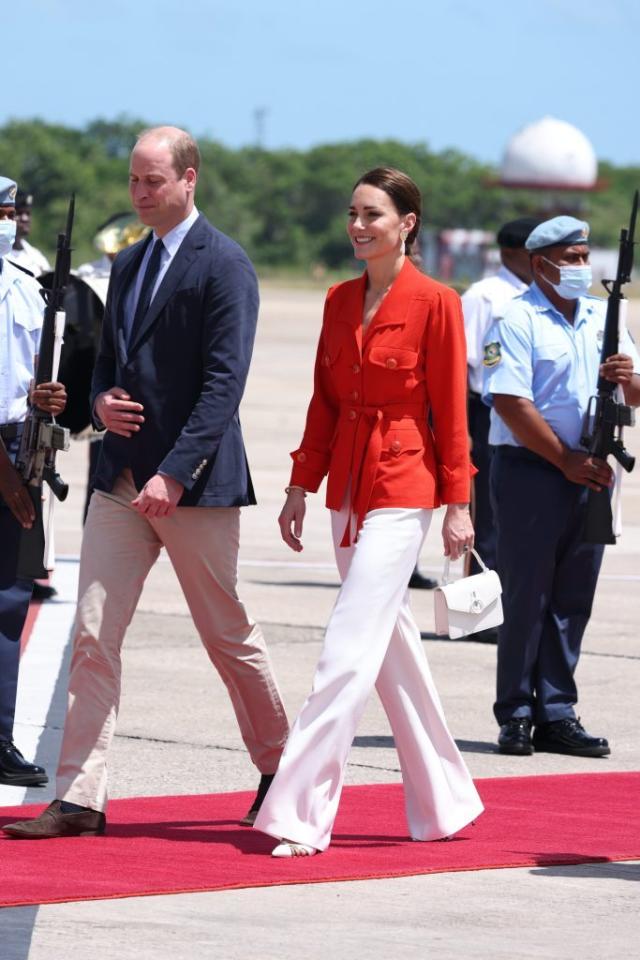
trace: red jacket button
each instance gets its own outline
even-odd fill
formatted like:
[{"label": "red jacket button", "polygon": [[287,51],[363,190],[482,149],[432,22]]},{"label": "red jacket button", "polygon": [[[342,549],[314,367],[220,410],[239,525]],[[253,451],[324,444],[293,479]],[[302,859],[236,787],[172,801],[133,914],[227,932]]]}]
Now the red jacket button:
[{"label": "red jacket button", "polygon": [[398,363],[396,359],[391,357],[386,360],[386,367],[390,369],[394,369],[398,367]]}]

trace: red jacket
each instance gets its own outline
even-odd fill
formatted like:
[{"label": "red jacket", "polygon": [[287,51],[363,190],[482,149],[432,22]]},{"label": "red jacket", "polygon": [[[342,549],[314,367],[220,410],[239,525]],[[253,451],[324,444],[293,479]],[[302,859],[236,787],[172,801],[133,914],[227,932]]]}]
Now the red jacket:
[{"label": "red jacket", "polygon": [[[330,509],[341,509],[350,478],[352,507],[360,527],[368,510],[392,507],[434,508],[444,503],[469,502],[472,467],[470,462],[466,407],[466,346],[460,300],[456,292],[424,275],[407,259],[363,337],[362,322],[366,276],[331,287],[327,296],[315,367],[314,386],[301,447],[291,454],[294,462],[290,482],[314,493],[328,472],[326,503]],[[348,526],[342,545],[349,543]]]}]

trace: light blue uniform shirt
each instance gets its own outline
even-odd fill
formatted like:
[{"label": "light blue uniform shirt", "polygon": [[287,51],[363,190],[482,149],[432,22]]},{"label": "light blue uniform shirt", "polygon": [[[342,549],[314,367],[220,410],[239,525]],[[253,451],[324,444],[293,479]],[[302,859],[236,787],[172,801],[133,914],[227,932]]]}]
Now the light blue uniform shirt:
[{"label": "light blue uniform shirt", "polygon": [[1,258],[0,264],[0,424],[23,421],[27,413],[27,398],[30,385],[35,376],[34,362],[39,346],[45,303],[39,292],[39,285],[36,280],[14,266],[7,259]]},{"label": "light blue uniform shirt", "polygon": [[[596,392],[607,305],[606,300],[589,296],[579,297],[574,323],[570,324],[556,309],[534,282],[526,292],[512,300],[503,318],[493,324],[485,340],[483,400],[491,406],[494,393],[528,398],[567,447],[579,450],[585,416],[590,399]],[[521,445],[493,408],[488,442],[493,445]],[[636,374],[640,372],[640,358],[629,334],[625,331],[619,351],[632,357]]]}]

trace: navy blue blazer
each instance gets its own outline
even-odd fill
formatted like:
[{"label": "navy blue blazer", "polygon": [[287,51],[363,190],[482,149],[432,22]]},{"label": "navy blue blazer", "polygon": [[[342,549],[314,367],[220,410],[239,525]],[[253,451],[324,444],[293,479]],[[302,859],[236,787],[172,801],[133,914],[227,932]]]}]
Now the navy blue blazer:
[{"label": "navy blue blazer", "polygon": [[185,487],[179,506],[232,506],[256,503],[241,431],[239,410],[253,350],[259,301],[256,275],[242,247],[211,226],[201,214],[182,242],[161,283],[144,320],[127,349],[123,324],[123,300],[138,270],[149,237],[121,252],[114,260],[106,303],[101,343],[92,380],[91,409],[98,394],[118,385],[144,406],[145,421],[139,432],[129,438],[106,432],[95,475],[95,488],[109,493],[122,469],[130,467],[137,490],[159,471],[170,475]]}]

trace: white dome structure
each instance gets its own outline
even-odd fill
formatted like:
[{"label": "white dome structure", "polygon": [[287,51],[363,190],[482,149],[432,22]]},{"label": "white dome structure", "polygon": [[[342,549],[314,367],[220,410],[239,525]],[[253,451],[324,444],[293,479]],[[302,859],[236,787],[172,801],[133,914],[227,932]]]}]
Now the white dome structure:
[{"label": "white dome structure", "polygon": [[523,128],[514,135],[508,143],[502,160],[500,181],[504,186],[546,189],[577,190],[591,190],[596,187],[597,175],[597,158],[590,142],[581,131],[569,123],[547,116]]}]

